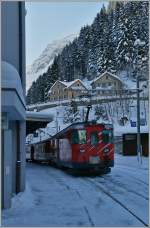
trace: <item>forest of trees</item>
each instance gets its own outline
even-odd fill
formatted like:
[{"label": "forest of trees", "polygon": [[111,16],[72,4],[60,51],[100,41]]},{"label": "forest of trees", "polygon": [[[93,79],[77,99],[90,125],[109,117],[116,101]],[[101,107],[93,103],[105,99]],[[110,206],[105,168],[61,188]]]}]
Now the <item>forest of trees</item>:
[{"label": "forest of trees", "polygon": [[140,69],[142,69],[143,77],[148,77],[148,51],[149,47],[148,26],[148,1],[128,2],[123,2],[119,1],[112,5],[111,2],[107,8],[107,9],[103,6],[91,25],[87,25],[81,28],[79,36],[72,42],[65,46],[61,53],[55,57],[53,64],[48,68],[47,72],[40,76],[32,85],[28,91],[26,99],[27,104],[34,104],[40,102],[48,101],[48,92],[52,84],[57,80],[65,80],[70,81],[78,78],[82,79],[87,78],[90,80],[95,78],[100,73],[107,71],[118,74],[121,70],[127,70],[129,77],[136,77],[136,69],[137,53],[136,40],[139,39],[142,43],[142,51],[138,53],[138,58],[140,61]]}]

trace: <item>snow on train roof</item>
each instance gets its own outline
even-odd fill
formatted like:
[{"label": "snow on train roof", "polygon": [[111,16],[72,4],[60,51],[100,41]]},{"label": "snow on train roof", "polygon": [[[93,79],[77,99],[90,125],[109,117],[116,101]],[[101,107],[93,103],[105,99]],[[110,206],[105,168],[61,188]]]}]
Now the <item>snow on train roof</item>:
[{"label": "snow on train roof", "polygon": [[100,123],[96,123],[95,121],[91,121],[89,122],[77,122],[70,125],[63,129],[59,132],[46,139],[33,143],[31,144],[40,144],[42,141],[42,143],[45,142],[50,139],[58,138],[60,135],[64,134],[67,130],[78,129],[82,128],[86,126],[95,125],[104,125],[106,127],[113,128],[113,125],[112,124]]}]

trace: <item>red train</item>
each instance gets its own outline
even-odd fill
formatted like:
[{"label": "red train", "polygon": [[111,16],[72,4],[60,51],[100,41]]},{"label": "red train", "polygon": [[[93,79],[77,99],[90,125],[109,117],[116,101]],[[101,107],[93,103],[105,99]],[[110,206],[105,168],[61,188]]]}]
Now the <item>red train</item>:
[{"label": "red train", "polygon": [[33,161],[46,161],[54,163],[59,166],[77,169],[86,169],[103,170],[110,167],[114,167],[114,154],[113,133],[113,129],[111,124],[97,124],[93,122],[81,122],[79,123],[75,123],[69,126],[58,133],[52,137],[46,140],[28,146],[28,151],[30,151],[30,159]]}]

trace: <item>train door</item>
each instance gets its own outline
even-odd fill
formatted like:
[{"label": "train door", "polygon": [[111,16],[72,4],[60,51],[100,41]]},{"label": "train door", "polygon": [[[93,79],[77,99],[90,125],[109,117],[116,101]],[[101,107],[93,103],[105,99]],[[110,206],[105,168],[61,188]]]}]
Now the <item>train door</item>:
[{"label": "train door", "polygon": [[60,139],[59,142],[59,159],[63,161],[70,161],[72,157],[72,152],[71,145],[69,139],[65,138],[66,139]]}]

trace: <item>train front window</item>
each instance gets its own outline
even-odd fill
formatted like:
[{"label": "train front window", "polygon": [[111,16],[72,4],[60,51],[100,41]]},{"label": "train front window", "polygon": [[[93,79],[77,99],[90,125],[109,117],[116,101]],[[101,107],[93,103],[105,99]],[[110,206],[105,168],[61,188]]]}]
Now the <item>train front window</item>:
[{"label": "train front window", "polygon": [[86,144],[86,130],[74,130],[72,134],[72,144]]},{"label": "train front window", "polygon": [[112,143],[113,141],[113,135],[112,130],[103,130],[102,133],[102,139],[103,143],[107,144],[108,143]]},{"label": "train front window", "polygon": [[99,141],[98,134],[98,132],[91,132],[90,138],[91,144],[92,145],[97,145]]},{"label": "train front window", "polygon": [[86,144],[86,131],[84,130],[78,130],[79,140],[79,144]]}]

